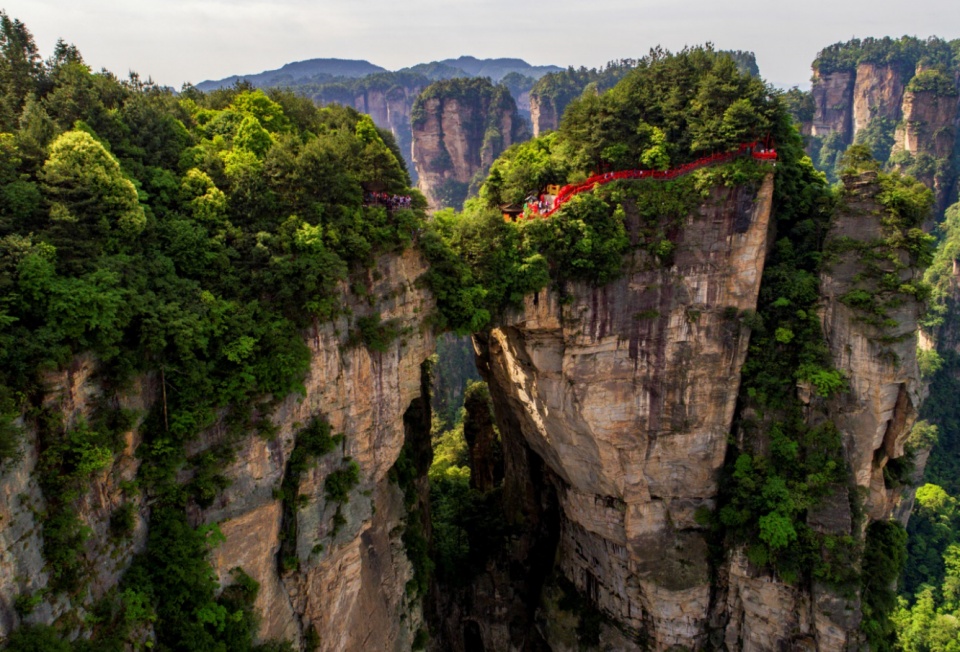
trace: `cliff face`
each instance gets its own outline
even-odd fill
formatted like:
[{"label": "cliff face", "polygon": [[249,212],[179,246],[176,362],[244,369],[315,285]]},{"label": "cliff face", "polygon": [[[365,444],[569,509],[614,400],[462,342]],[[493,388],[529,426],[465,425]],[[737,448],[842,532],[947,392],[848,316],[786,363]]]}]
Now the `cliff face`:
[{"label": "cliff face", "polygon": [[907,91],[904,95],[902,109],[902,119],[896,128],[894,152],[907,152],[917,159],[922,158],[933,163],[911,171],[934,192],[936,200],[935,209],[941,215],[951,201],[956,173],[949,164],[957,146],[956,133],[960,123],[960,106],[957,95],[945,95],[932,91]]},{"label": "cliff face", "polygon": [[[900,458],[924,394],[916,357],[918,321],[924,306],[910,297],[888,312],[889,323],[882,329],[865,322],[862,315],[841,300],[853,288],[877,290],[862,279],[866,267],[854,251],[847,251],[826,267],[821,276],[821,321],[834,366],[847,377],[850,389],[828,400],[818,397],[811,387],[799,386],[808,422],[817,423],[829,418],[839,429],[852,486],[835,488],[832,494],[808,514],[807,522],[815,531],[836,535],[862,535],[869,522],[908,518],[913,490],[887,485],[883,470],[891,459]],[[716,608],[724,613],[714,619],[725,624],[724,639],[728,649],[752,650],[789,649],[826,650],[854,650],[863,644],[860,632],[861,608],[859,591],[844,595],[816,580],[806,590],[785,583],[751,565],[742,549],[733,549],[722,571]],[[870,244],[885,236],[880,218],[886,213],[877,200],[876,173],[866,173],[855,179],[847,178],[844,205],[831,226],[827,243],[842,241]],[[902,283],[917,282],[922,274],[908,265],[897,272]],[[863,521],[852,510],[858,496],[862,497]],[[915,460],[921,471],[926,459],[925,454]]]},{"label": "cliff face", "polygon": [[[212,563],[222,583],[230,583],[230,570],[239,565],[261,585],[255,607],[261,617],[261,638],[286,638],[298,645],[311,628],[319,637],[321,650],[408,650],[422,619],[418,602],[407,595],[405,587],[413,572],[399,537],[406,514],[401,490],[387,478],[405,440],[404,413],[421,394],[421,364],[434,350],[433,336],[423,328],[423,317],[434,308],[431,295],[415,285],[426,264],[415,250],[397,256],[387,255],[362,280],[384,320],[392,320],[401,335],[382,353],[372,353],[362,346],[349,346],[350,317],[319,326],[308,335],[313,358],[304,384],[306,394],[287,397],[270,417],[278,432],[270,441],[252,434],[240,443],[233,464],[221,471],[231,482],[207,509],[193,508],[189,519],[196,525],[217,523],[226,540],[212,552]],[[37,592],[48,584],[37,514],[43,510],[43,498],[31,473],[36,463],[35,434],[31,434],[24,460],[0,478],[3,501],[0,537],[5,563],[0,566],[0,637],[20,622],[11,604],[15,596]],[[107,534],[111,511],[124,500],[124,482],[137,477],[137,428],[127,435],[127,452],[95,480],[79,516],[93,531],[86,550],[92,579],[89,597],[78,600],[85,606],[115,584],[133,553],[143,550],[150,509],[135,497],[136,523],[132,540],[116,545]],[[335,433],[344,434],[343,447],[325,456],[302,476],[298,492],[307,499],[295,513],[296,527],[291,527],[277,496],[298,431],[316,415],[324,415]],[[70,370],[51,376],[48,402],[59,406],[69,421],[86,414],[100,394],[92,360],[80,358]],[[359,465],[359,482],[341,507],[325,499],[324,480],[349,456]],[[56,596],[45,596],[26,621],[48,623],[84,609]],[[156,377],[141,378],[118,403],[143,412],[159,397]],[[190,446],[192,455],[221,443],[225,435],[216,427]],[[348,294],[344,287],[344,303],[357,317],[374,311],[367,300]],[[279,559],[282,538],[295,531],[295,563]],[[333,516],[339,511],[345,522],[336,527]]]},{"label": "cliff face", "polygon": [[854,142],[866,142],[880,161],[914,176],[935,191],[935,214],[939,217],[956,196],[957,169],[954,161],[957,150],[956,134],[960,121],[956,74],[945,72],[943,87],[928,91],[922,84],[916,89],[910,81],[926,71],[921,64],[907,71],[899,64],[884,65],[864,62],[857,65],[856,71],[840,71],[823,74],[815,71],[812,89],[815,110],[812,121],[802,126],[803,133],[821,142],[810,151],[823,167],[830,168],[836,163],[836,157]]},{"label": "cliff face", "polygon": [[[0,560],[0,640],[21,623],[50,623],[71,610],[70,601],[63,595],[44,596],[50,581],[50,572],[43,555],[43,539],[40,521],[46,506],[37,476],[38,446],[36,432],[28,431],[20,463],[3,467],[0,479]],[[87,566],[97,570],[90,582],[88,599],[96,600],[117,582],[135,553],[143,549],[147,533],[144,519],[137,516],[130,540],[116,543],[109,535],[110,515],[127,499],[140,511],[143,502],[139,495],[127,495],[122,485],[135,479],[140,465],[134,451],[141,441],[135,427],[125,435],[126,448],[115,460],[113,467],[95,476],[82,500],[82,521],[91,533],[85,547]],[[89,356],[79,356],[67,370],[46,375],[48,389],[43,406],[64,413],[64,426],[72,426],[80,417],[88,417],[102,391],[93,378],[97,363]],[[139,377],[128,390],[113,398],[118,407],[143,413],[156,399],[159,388],[156,377]],[[28,598],[38,594],[45,599],[21,616],[15,606],[17,597]]]},{"label": "cliff face", "polygon": [[535,138],[545,132],[558,129],[560,119],[554,103],[550,98],[543,98],[539,95],[531,94],[530,99],[530,110],[533,133]]},{"label": "cliff face", "polygon": [[[881,328],[865,323],[862,315],[841,301],[845,294],[863,285],[864,263],[848,252],[822,274],[821,293],[823,306],[822,321],[835,366],[845,372],[850,384],[849,392],[829,406],[830,414],[846,439],[844,448],[853,471],[855,484],[866,490],[865,511],[874,521],[890,517],[899,494],[884,487],[883,468],[889,460],[902,456],[904,443],[916,418],[924,394],[916,357],[918,321],[924,310],[922,303],[908,296],[887,311],[888,326]],[[886,212],[876,199],[880,189],[874,174],[864,173],[856,181],[848,180],[845,207],[834,221],[827,242],[844,237],[868,244],[885,236],[880,220]],[[911,267],[902,251],[899,256],[905,267],[898,270],[891,264],[887,272],[899,275],[901,283],[912,284],[922,280],[922,270]]]},{"label": "cliff face", "polygon": [[[753,564],[738,544],[726,540],[723,561],[712,567],[708,534],[700,515],[717,503],[720,477],[738,404],[740,377],[750,335],[736,315],[755,309],[766,254],[771,242],[772,175],[757,189],[720,189],[682,226],[672,267],[659,269],[634,259],[626,276],[602,288],[574,285],[563,299],[552,291],[528,298],[524,308],[478,342],[480,369],[489,382],[504,443],[508,491],[548,520],[541,484],[551,487],[556,505],[557,566],[560,573],[617,625],[601,627],[599,649],[689,649],[768,650],[774,649],[845,650],[861,645],[858,591],[842,594],[820,582],[792,584]],[[890,311],[882,332],[841,300],[852,288],[863,288],[864,262],[847,250],[822,274],[821,319],[833,364],[849,379],[849,390],[827,400],[802,384],[797,387],[806,421],[813,426],[831,419],[839,431],[851,485],[838,487],[806,516],[813,531],[839,536],[861,537],[868,522],[902,514],[903,491],[884,482],[884,466],[901,455],[922,397],[915,351],[919,303],[909,297]],[[850,183],[845,206],[830,230],[830,241],[873,243],[883,235],[876,178],[868,176]],[[568,617],[548,584],[540,596],[539,630],[552,649],[577,649]],[[478,617],[478,636],[493,650],[499,628]],[[918,271],[908,265],[896,272],[905,285],[917,280]],[[517,469],[530,473],[529,485],[518,486]],[[854,513],[861,495],[866,521]]]},{"label": "cliff face", "polygon": [[706,533],[693,516],[697,510],[714,506],[749,335],[736,318],[738,312],[755,308],[768,240],[773,180],[770,175],[759,189],[721,190],[695,214],[690,216],[678,237],[673,266],[661,269],[637,259],[630,274],[601,289],[577,285],[571,288],[572,302],[552,292],[528,298],[524,310],[491,332],[482,359],[504,439],[520,438],[544,464],[554,483],[559,504],[559,565],[564,575],[598,607],[630,631],[647,635],[657,648],[698,645],[708,617],[711,590]]},{"label": "cliff face", "polygon": [[429,86],[417,101],[412,125],[413,135],[413,157],[419,179],[419,186],[433,209],[462,205],[474,180],[482,177],[496,158],[509,146],[528,137],[527,128],[517,111],[516,104],[505,89],[493,86],[488,80],[472,80],[454,79]]},{"label": "cliff face", "polygon": [[852,119],[853,135],[866,128],[872,119],[876,117],[897,121],[900,116],[900,108],[905,86],[902,73],[896,66],[860,63],[855,74],[856,79],[853,90]]},{"label": "cliff face", "polygon": [[848,72],[836,72],[823,75],[816,71],[813,80],[812,92],[815,106],[815,112],[810,132],[814,136],[823,136],[836,133],[846,142],[851,142],[853,123],[852,119],[853,93],[855,81],[855,74]]}]

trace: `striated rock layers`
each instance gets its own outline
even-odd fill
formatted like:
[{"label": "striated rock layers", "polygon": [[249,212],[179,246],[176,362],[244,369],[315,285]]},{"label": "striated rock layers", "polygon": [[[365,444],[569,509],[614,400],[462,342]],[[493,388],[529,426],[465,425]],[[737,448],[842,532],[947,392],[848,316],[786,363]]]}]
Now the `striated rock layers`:
[{"label": "striated rock layers", "polygon": [[412,124],[413,140],[413,157],[419,179],[419,188],[426,196],[431,208],[460,207],[472,186],[477,187],[494,160],[508,147],[529,137],[526,124],[519,115],[514,100],[504,86],[493,86],[488,79],[454,79],[432,84],[418,98],[413,110]]},{"label": "striated rock layers", "polygon": [[[528,298],[524,309],[489,334],[481,357],[508,452],[517,436],[542,460],[556,487],[560,514],[558,561],[563,574],[604,612],[634,634],[645,633],[658,648],[699,645],[709,614],[711,586],[706,533],[694,516],[697,509],[714,507],[749,336],[736,315],[755,308],[768,243],[773,185],[771,174],[759,188],[722,189],[686,221],[677,234],[673,265],[660,267],[640,257],[632,262],[632,272],[600,289],[575,284],[564,298],[554,292]],[[507,454],[508,489],[511,473]]]},{"label": "striated rock layers", "polygon": [[946,73],[943,82],[934,90],[929,83],[923,83],[920,76],[934,73],[919,64],[916,70],[905,71],[898,63],[882,64],[862,62],[852,71],[843,70],[822,74],[814,72],[812,91],[814,114],[812,121],[804,126],[804,133],[822,139],[835,139],[829,146],[836,151],[842,151],[851,144],[865,140],[874,146],[874,154],[882,159],[891,151],[890,162],[916,177],[935,191],[935,212],[940,215],[955,198],[957,174],[953,160],[957,151],[957,131],[960,126],[960,99],[957,80],[952,73]]},{"label": "striated rock layers", "polygon": [[836,133],[846,142],[850,142],[853,136],[852,119],[853,91],[856,76],[849,72],[838,72],[822,75],[816,71],[813,80],[812,93],[814,101],[815,111],[810,131],[812,136],[824,136]]},{"label": "striated rock layers", "polygon": [[[231,482],[207,509],[195,508],[189,516],[194,524],[218,524],[226,540],[211,553],[213,566],[222,583],[230,583],[230,570],[239,565],[261,585],[255,606],[261,618],[260,638],[289,639],[298,647],[305,638],[319,639],[319,650],[408,650],[422,619],[419,603],[407,595],[406,584],[413,574],[400,537],[406,513],[402,492],[387,476],[405,441],[404,415],[422,394],[421,363],[433,352],[435,343],[422,318],[435,307],[431,295],[414,283],[425,270],[425,262],[415,250],[382,257],[362,282],[383,318],[390,321],[401,335],[382,353],[347,344],[351,323],[347,316],[315,328],[307,340],[313,355],[303,394],[287,397],[270,417],[278,432],[270,441],[252,434],[240,442],[234,463],[221,471]],[[74,597],[74,605],[59,597],[46,595],[26,621],[49,623],[78,612],[114,585],[133,554],[143,549],[150,508],[134,497],[137,513],[133,539],[117,544],[107,534],[111,511],[124,500],[124,482],[137,477],[139,436],[135,427],[127,436],[128,450],[93,482],[79,514],[92,533],[85,552],[92,581],[87,598]],[[15,596],[40,592],[48,583],[37,514],[44,510],[43,498],[31,473],[36,463],[35,434],[31,434],[24,460],[0,478],[0,553],[0,638],[21,622],[13,607]],[[295,513],[296,527],[284,521],[284,510],[277,496],[298,431],[317,414],[327,418],[334,433],[344,434],[343,445],[302,475],[298,493],[307,500]],[[69,369],[49,378],[48,404],[60,406],[68,423],[86,414],[100,395],[93,360],[81,358]],[[359,465],[359,482],[341,508],[324,500],[324,479],[349,456]],[[122,406],[143,412],[159,397],[158,378],[149,375],[117,399]],[[221,443],[224,434],[216,427],[191,445],[191,455]],[[374,311],[366,298],[352,297],[344,287],[344,303],[357,317]],[[293,564],[279,558],[282,534],[296,533]],[[339,511],[346,521],[336,528],[333,515]]]},{"label": "striated rock layers", "polygon": [[[617,626],[602,626],[599,640],[613,649],[845,650],[859,647],[860,603],[856,593],[842,595],[822,584],[789,584],[769,570],[755,567],[740,548],[729,543],[719,561],[713,554],[698,512],[714,508],[729,438],[737,410],[741,368],[746,357],[749,332],[737,316],[755,308],[767,250],[772,243],[771,211],[773,182],[771,174],[759,188],[720,189],[679,228],[672,265],[661,267],[633,259],[627,275],[604,287],[568,286],[566,294],[543,292],[478,341],[480,369],[489,382],[505,447],[506,491],[527,500],[546,482],[556,496],[557,569]],[[840,300],[850,289],[863,287],[863,264],[853,249],[841,254],[823,274],[821,319],[834,365],[849,379],[849,390],[827,400],[803,385],[796,387],[811,426],[831,419],[839,430],[851,479],[808,513],[807,524],[816,532],[859,537],[870,520],[884,520],[901,513],[902,489],[885,485],[883,469],[889,460],[901,456],[922,396],[915,351],[919,303],[908,297],[891,310],[882,331]],[[875,243],[884,236],[875,178],[850,179],[846,205],[831,228],[830,240]],[[552,649],[574,649],[563,611],[556,609],[555,589],[545,587],[537,629]],[[473,631],[488,650],[503,649],[503,628],[473,617]],[[908,264],[896,271],[905,285],[915,280],[919,272]],[[530,472],[531,484],[519,487],[517,468]],[[854,514],[860,496],[866,520]]]},{"label": "striated rock layers", "polygon": [[532,92],[529,98],[531,121],[534,137],[559,128],[560,118],[562,114],[562,109],[558,111],[554,98],[550,97],[545,97]]},{"label": "striated rock layers", "polygon": [[930,90],[909,90],[904,94],[901,112],[902,116],[895,133],[894,156],[899,152],[908,153],[917,164],[911,171],[917,178],[934,191],[936,212],[941,215],[955,197],[954,186],[957,180],[957,175],[951,161],[957,151],[957,131],[960,126],[960,97],[957,93],[945,94]]}]

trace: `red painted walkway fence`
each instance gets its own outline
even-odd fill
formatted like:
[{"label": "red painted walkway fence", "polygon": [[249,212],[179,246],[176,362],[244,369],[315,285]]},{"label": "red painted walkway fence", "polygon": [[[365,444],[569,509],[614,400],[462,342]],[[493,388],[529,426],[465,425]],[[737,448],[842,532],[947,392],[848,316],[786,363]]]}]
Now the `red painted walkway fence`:
[{"label": "red painted walkway fence", "polygon": [[734,151],[709,155],[678,167],[663,171],[653,170],[627,170],[594,175],[582,182],[563,186],[555,197],[553,206],[541,214],[536,202],[528,204],[533,216],[549,217],[562,207],[565,203],[578,194],[591,191],[597,186],[619,180],[633,179],[673,180],[701,168],[731,161],[742,156],[750,156],[761,161],[776,161],[777,155],[775,150],[766,146],[760,141],[742,144]]}]

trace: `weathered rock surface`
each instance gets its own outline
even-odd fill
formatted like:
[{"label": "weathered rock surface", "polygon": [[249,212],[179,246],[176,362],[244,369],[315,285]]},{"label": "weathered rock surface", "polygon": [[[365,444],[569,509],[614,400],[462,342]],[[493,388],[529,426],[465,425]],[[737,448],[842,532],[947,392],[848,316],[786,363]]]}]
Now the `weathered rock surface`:
[{"label": "weathered rock surface", "polygon": [[708,615],[710,584],[706,535],[693,516],[698,508],[713,507],[738,391],[740,368],[746,355],[748,334],[735,315],[755,307],[767,247],[773,185],[772,174],[759,189],[724,189],[687,219],[677,234],[673,265],[661,267],[638,258],[627,275],[600,289],[578,284],[568,288],[572,302],[551,291],[527,298],[525,308],[491,332],[482,357],[489,356],[485,369],[504,438],[520,436],[556,478],[560,509],[559,565],[565,575],[606,614],[634,633],[645,632],[656,649],[700,645]]},{"label": "weathered rock surface", "polygon": [[900,117],[901,106],[905,85],[902,74],[897,66],[881,65],[870,63],[858,64],[853,92],[852,117],[853,136],[868,126],[873,117],[891,120],[894,124]]},{"label": "weathered rock surface", "polygon": [[548,131],[559,129],[560,116],[554,103],[551,98],[545,98],[535,94],[531,94],[529,101],[533,136],[536,137]]},{"label": "weathered rock surface", "polygon": [[[844,437],[844,449],[852,470],[855,484],[866,492],[865,507],[868,515],[874,520],[890,518],[895,494],[884,488],[883,468],[889,459],[902,456],[904,443],[917,417],[917,411],[924,395],[916,356],[918,321],[923,311],[923,305],[912,297],[906,297],[900,305],[889,310],[887,316],[892,325],[882,330],[866,323],[855,311],[840,300],[845,293],[859,286],[857,279],[865,270],[854,252],[848,252],[822,274],[821,281],[823,327],[835,366],[847,376],[850,390],[830,406],[831,416]],[[875,199],[880,190],[874,173],[865,173],[858,178],[845,180],[847,188],[845,207],[835,219],[828,238],[848,238],[868,244],[885,236],[881,222],[886,210]],[[910,266],[904,252],[899,255],[906,267],[898,272],[902,283],[915,283],[922,279],[922,272]]]},{"label": "weathered rock surface", "polygon": [[[871,137],[883,141],[894,140],[889,162],[908,167],[908,171],[935,191],[935,216],[939,216],[956,197],[957,177],[953,161],[957,147],[957,131],[960,126],[960,95],[949,92],[907,90],[911,79],[925,69],[921,63],[916,70],[905,70],[896,64],[865,63],[859,63],[855,71],[844,71],[825,74],[814,73],[812,89],[814,112],[812,121],[801,126],[803,134],[820,138],[832,136],[839,141],[830,144],[839,153],[858,140],[874,119],[883,120]],[[911,155],[905,162],[902,153]],[[885,156],[883,152],[873,152],[878,156]],[[959,84],[953,72],[955,86]]]},{"label": "weathered rock surface", "polygon": [[[227,539],[210,557],[222,582],[230,583],[230,569],[240,566],[261,585],[256,605],[261,617],[261,639],[284,638],[298,644],[309,628],[318,633],[321,650],[408,650],[422,619],[419,603],[409,600],[404,587],[413,574],[398,532],[406,516],[401,490],[386,478],[404,443],[404,415],[412,401],[421,395],[421,363],[434,351],[434,338],[422,324],[434,305],[430,293],[415,283],[427,268],[419,252],[411,249],[402,254],[383,256],[363,280],[376,307],[344,290],[344,303],[354,314],[320,326],[308,335],[313,358],[304,385],[306,394],[287,397],[271,417],[278,434],[270,442],[252,434],[240,444],[234,463],[222,471],[232,482],[210,507],[189,514],[195,523],[217,523]],[[12,607],[15,597],[47,586],[38,513],[43,510],[43,497],[31,472],[36,464],[35,437],[32,433],[23,461],[0,475],[0,492],[5,497],[0,508],[0,541],[4,562],[0,567],[0,638],[20,622]],[[96,479],[82,506],[81,517],[93,532],[87,549],[92,573],[91,598],[115,585],[134,552],[141,550],[145,539],[148,509],[136,502],[140,512],[133,540],[117,547],[106,536],[111,512],[124,498],[120,483],[136,477],[136,431],[129,434],[127,450],[102,477]],[[297,564],[285,572],[278,556],[284,513],[274,493],[280,486],[297,431],[315,415],[323,415],[344,439],[342,448],[326,456],[301,479],[300,493],[308,497],[308,504],[297,512]],[[68,419],[85,415],[102,391],[93,378],[94,361],[81,356],[71,368],[51,377],[47,403],[60,407]],[[353,319],[376,310],[402,333],[384,353],[373,353],[361,346],[346,346]],[[337,531],[332,520],[339,507],[324,500],[324,480],[348,456],[360,466],[359,483],[340,510],[346,522]],[[143,378],[118,399],[121,406],[145,412],[157,397],[156,378]],[[58,596],[47,596],[28,621],[50,623],[66,610]],[[190,447],[194,453],[220,442],[223,434],[215,427]]]},{"label": "weathered rock surface", "polygon": [[526,124],[519,115],[514,101],[505,89],[495,87],[461,90],[462,80],[451,80],[430,86],[431,93],[418,100],[419,112],[412,123],[413,139],[413,158],[419,180],[419,187],[426,197],[432,209],[461,205],[473,181],[483,175],[497,157],[512,144],[524,140],[529,136]]},{"label": "weathered rock surface", "polygon": [[[957,181],[955,172],[949,164],[957,146],[957,131],[960,126],[960,95],[941,95],[932,91],[908,91],[904,94],[902,110],[903,119],[897,126],[893,152],[904,151],[916,157],[929,157],[933,164],[917,170],[916,177],[935,192],[935,211],[941,215],[954,196],[954,185]],[[937,164],[939,160],[948,165]]]},{"label": "weathered rock surface", "polygon": [[851,142],[853,133],[853,122],[852,115],[855,72],[835,72],[822,75],[818,72],[814,72],[812,91],[815,107],[815,112],[810,132],[814,136],[823,136],[838,132],[845,143]]},{"label": "weathered rock surface", "polygon": [[[72,607],[64,595],[45,595],[50,579],[44,556],[41,519],[46,505],[35,471],[38,459],[37,433],[31,428],[25,428],[22,459],[16,464],[9,464],[0,470],[0,566],[0,640],[21,623],[49,623],[63,616]],[[124,491],[124,485],[135,479],[140,464],[134,453],[140,438],[135,429],[125,434],[126,448],[115,458],[113,467],[93,476],[88,490],[81,499],[78,511],[83,525],[89,529],[89,537],[85,545],[86,563],[93,571],[90,583],[81,599],[88,603],[101,597],[117,582],[134,554],[142,550],[146,539],[146,525],[142,514],[142,498],[135,492]],[[46,394],[43,406],[61,414],[63,428],[73,427],[80,419],[89,419],[102,392],[95,378],[97,363],[90,355],[76,357],[68,369],[45,375]],[[143,415],[156,396],[158,389],[155,377],[140,377],[124,392],[112,398],[116,406]],[[109,535],[110,518],[114,510],[129,500],[135,507],[134,529],[127,541],[114,541]],[[43,597],[22,620],[13,607],[18,598]]]},{"label": "weathered rock surface", "polygon": [[[825,584],[794,585],[752,565],[742,550],[731,549],[711,576],[707,539],[695,516],[698,509],[714,507],[749,335],[734,316],[754,308],[767,247],[772,182],[770,178],[754,197],[745,189],[721,191],[682,225],[673,266],[662,270],[635,260],[628,275],[600,289],[574,285],[563,303],[553,291],[528,298],[524,308],[478,342],[480,368],[490,384],[506,452],[508,494],[522,495],[531,488],[509,484],[518,466],[509,451],[529,447],[530,455],[544,461],[544,479],[554,486],[559,514],[557,567],[589,601],[617,625],[617,649],[650,649],[807,650],[850,650],[860,645],[860,597],[839,594]],[[839,300],[861,280],[862,261],[845,253],[825,272],[822,281],[822,322],[835,366],[850,379],[850,391],[827,401],[800,386],[813,425],[830,418],[841,432],[844,454],[852,471],[852,488],[840,487],[807,517],[809,526],[823,533],[861,535],[864,525],[851,509],[851,492],[863,493],[868,520],[900,516],[909,495],[884,483],[883,467],[901,454],[923,396],[915,353],[919,303],[908,298],[888,315],[896,325],[880,333]],[[876,178],[849,179],[848,196],[828,236],[872,243],[883,234]],[[543,594],[537,624],[552,649],[570,648],[572,627]],[[475,631],[485,644],[493,643],[493,630],[481,617]],[[906,284],[919,272],[908,264],[900,273]],[[602,628],[601,642],[613,633]]]}]

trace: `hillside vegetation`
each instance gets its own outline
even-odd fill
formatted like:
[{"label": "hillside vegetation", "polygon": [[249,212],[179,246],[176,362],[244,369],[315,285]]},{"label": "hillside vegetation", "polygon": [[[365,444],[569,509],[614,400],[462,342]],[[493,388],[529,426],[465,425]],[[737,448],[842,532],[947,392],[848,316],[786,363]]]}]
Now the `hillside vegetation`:
[{"label": "hillside vegetation", "polygon": [[[206,95],[191,89],[178,96],[135,76],[122,80],[107,72],[93,73],[74,46],[59,41],[50,59],[42,60],[26,26],[0,13],[0,464],[14,463],[23,453],[19,416],[39,434],[39,465],[47,507],[41,523],[51,590],[81,601],[88,578],[83,545],[89,535],[76,510],[93,474],[111,465],[135,416],[117,409],[109,397],[138,373],[153,372],[164,382],[164,401],[145,416],[141,474],[131,492],[144,492],[153,507],[147,548],[115,590],[93,608],[96,616],[80,626],[92,640],[53,644],[52,632],[26,628],[12,638],[9,649],[118,650],[144,626],[153,626],[159,650],[249,650],[256,623],[250,610],[257,584],[244,576],[219,596],[205,552],[218,541],[216,531],[189,528],[183,509],[189,504],[208,505],[226,481],[218,472],[232,455],[230,443],[252,427],[271,437],[269,424],[254,417],[299,388],[310,359],[302,334],[309,325],[341,315],[342,283],[372,265],[378,254],[406,249],[425,219],[422,198],[413,190],[390,135],[353,110],[335,106],[323,109],[289,92],[235,88]],[[105,398],[90,422],[70,423],[43,402],[43,372],[65,366],[80,352],[97,358]],[[217,421],[229,434],[223,446],[188,460],[185,445]],[[392,210],[364,203],[366,191],[414,196],[410,208]],[[117,537],[127,537],[132,515],[117,514]],[[38,596],[23,596],[19,603],[28,614]]]}]

